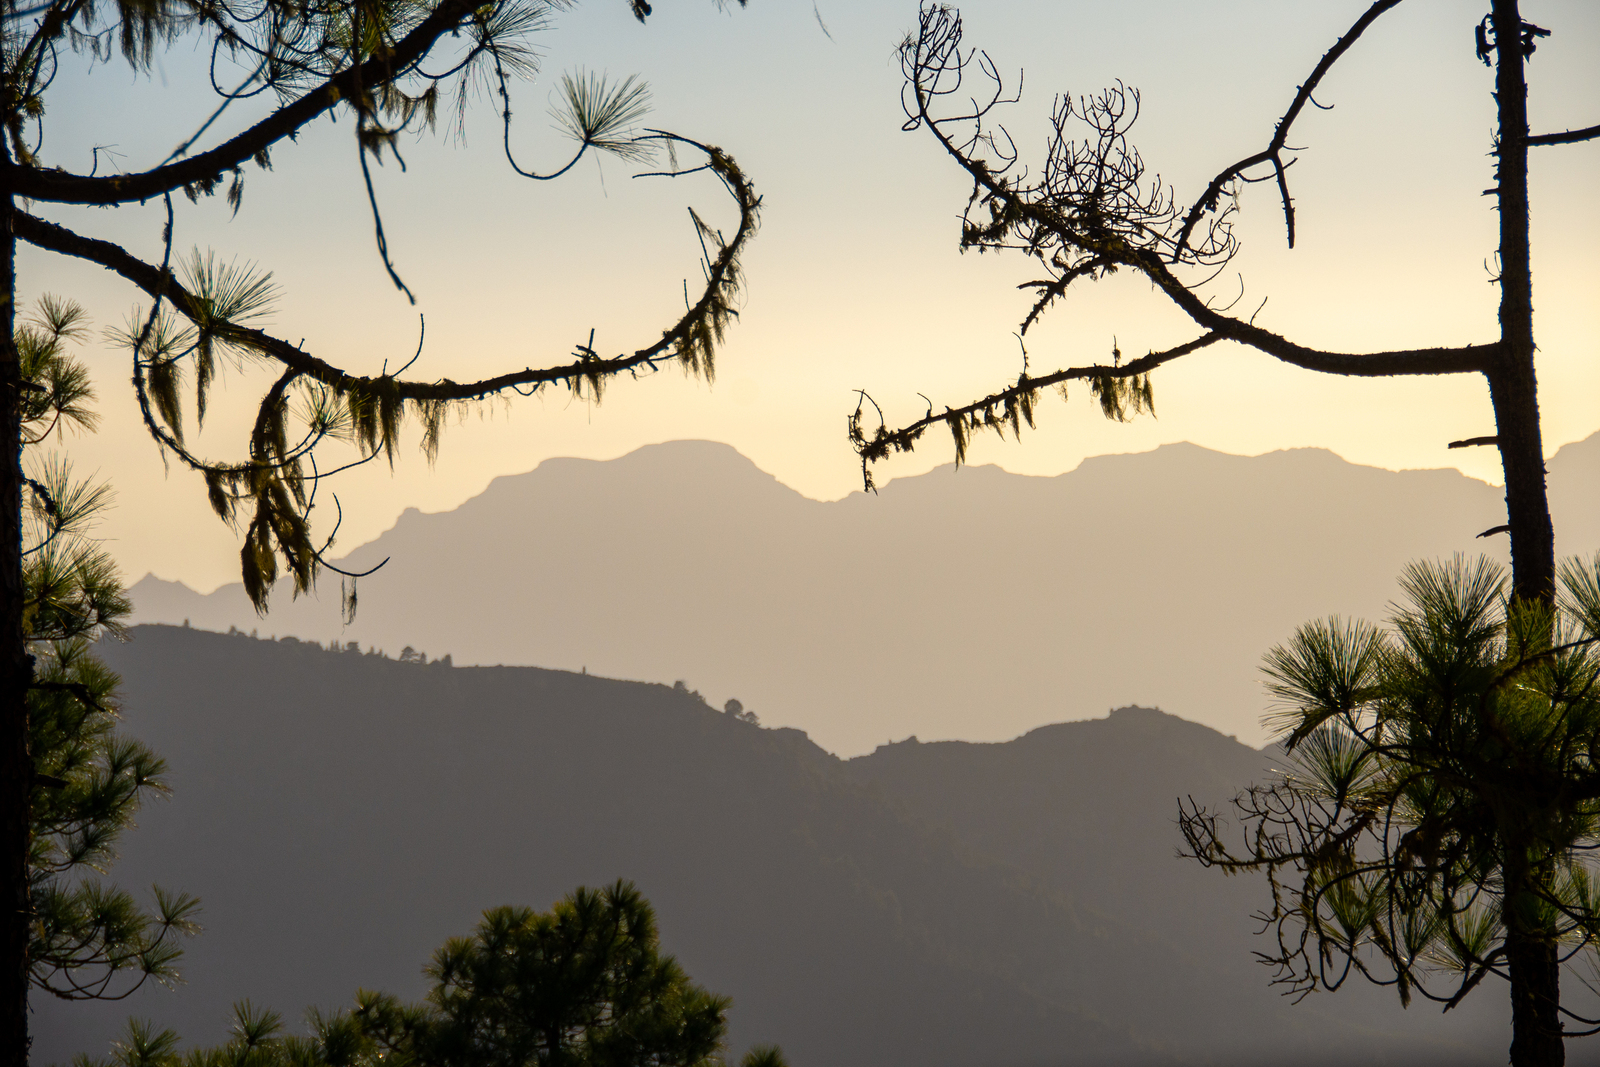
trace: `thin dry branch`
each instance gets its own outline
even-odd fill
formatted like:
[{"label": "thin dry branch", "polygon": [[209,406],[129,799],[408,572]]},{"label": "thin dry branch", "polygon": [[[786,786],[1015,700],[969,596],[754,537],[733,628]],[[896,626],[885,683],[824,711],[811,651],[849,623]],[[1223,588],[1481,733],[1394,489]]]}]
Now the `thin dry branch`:
[{"label": "thin dry branch", "polygon": [[[1049,196],[1030,196],[1040,190],[1021,186],[966,149],[974,140],[959,141],[943,128],[949,122],[976,121],[972,114],[949,119],[935,115],[930,107],[945,92],[940,81],[963,69],[968,60],[960,56],[960,17],[947,8],[925,10],[922,34],[902,45],[916,100],[910,126],[926,126],[948,153],[972,178],[975,188],[974,201],[988,202],[993,224],[976,237],[964,232],[963,244],[999,244],[1008,233],[1021,233],[1026,252],[1061,267],[1061,275],[1046,284],[1048,295],[1057,295],[1065,281],[1082,273],[1082,263],[1093,259],[1096,276],[1122,266],[1142,272],[1200,327],[1306,369],[1355,376],[1429,375],[1486,371],[1500,350],[1500,343],[1359,353],[1341,353],[1311,348],[1211,308],[1172,269],[1156,234],[1137,241],[1118,231],[1116,219],[1105,217],[1105,207],[1126,206],[1123,200],[1149,197],[1132,191],[1115,205],[1095,202],[1092,211],[1065,210]],[[1374,17],[1401,0],[1387,0],[1368,13]],[[1058,251],[1048,258],[1046,237],[1054,241]],[[1114,114],[1119,138],[1126,129]],[[1052,134],[1053,145],[1062,139],[1058,132]],[[1223,248],[1224,261],[1232,249]]]},{"label": "thin dry branch", "polygon": [[1377,0],[1321,58],[1306,81],[1299,87],[1289,108],[1279,120],[1267,147],[1240,160],[1216,175],[1187,213],[1177,238],[1177,249],[1186,248],[1195,227],[1205,213],[1216,211],[1222,196],[1230,184],[1251,168],[1267,163],[1273,165],[1284,210],[1288,245],[1295,245],[1295,219],[1292,199],[1289,193],[1282,154],[1286,149],[1290,129],[1309,103],[1315,105],[1313,94],[1324,77],[1378,17],[1400,4],[1403,0]]},{"label": "thin dry branch", "polygon": [[1568,130],[1558,133],[1530,136],[1527,140],[1527,144],[1531,146],[1540,145],[1555,145],[1576,143],[1593,139],[1600,136],[1600,125],[1594,125],[1586,128]]},{"label": "thin dry branch", "polygon": [[[1329,351],[1305,345],[1213,307],[1195,291],[1228,263],[1237,249],[1225,212],[1211,221],[1205,241],[1193,244],[1194,229],[1206,211],[1215,209],[1227,185],[1251,166],[1271,162],[1293,238],[1293,214],[1283,157],[1288,131],[1325,75],[1371,23],[1401,0],[1380,0],[1325,54],[1283,117],[1268,148],[1220,173],[1181,223],[1159,176],[1150,176],[1127,134],[1138,114],[1138,92],[1122,85],[1076,101],[1059,97],[1052,114],[1046,166],[1037,182],[1012,172],[1019,158],[1003,128],[987,125],[995,108],[1010,102],[993,61],[985,54],[963,49],[961,16],[949,7],[924,7],[918,30],[901,45],[908,131],[925,127],[973,182],[961,238],[962,247],[1020,250],[1045,266],[1051,277],[1023,285],[1038,292],[1021,328],[1025,331],[1078,280],[1093,281],[1122,269],[1139,271],[1205,332],[1200,340],[1147,358],[1153,367],[1223,339],[1243,344],[1290,364],[1323,373],[1370,377],[1488,372],[1504,354],[1501,342],[1358,353]],[[1078,378],[1109,381],[1149,372],[1127,368],[1080,367],[1043,379],[1024,377],[1014,386],[944,414],[932,413],[895,431],[883,426],[869,436],[861,427],[861,407],[850,420],[851,438],[866,465],[893,452],[909,450],[929,425],[943,421],[951,426],[960,460],[969,428],[1008,425],[1020,431],[1020,408],[999,410],[1024,398],[1030,426],[1032,397],[1039,384]],[[992,89],[950,116],[935,111],[942,100],[966,93],[962,81],[976,71]],[[1075,141],[1068,131],[1069,119],[1084,122],[1089,136]],[[1179,265],[1208,272],[1196,282],[1175,273]],[[1112,404],[1105,413],[1120,419],[1124,411]],[[973,218],[979,208],[989,217]]]}]

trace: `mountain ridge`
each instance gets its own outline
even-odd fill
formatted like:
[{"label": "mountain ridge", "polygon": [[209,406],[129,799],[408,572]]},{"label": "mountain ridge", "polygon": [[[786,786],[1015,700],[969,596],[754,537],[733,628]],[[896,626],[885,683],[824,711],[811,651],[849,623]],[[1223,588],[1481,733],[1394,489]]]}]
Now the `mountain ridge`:
[{"label": "mountain ridge", "polygon": [[[1087,460],[1073,472],[1047,478],[1013,475],[994,467],[941,469],[831,502],[810,501],[723,444],[680,441],[647,447],[614,461],[552,460],[525,474],[503,477],[454,512],[404,514],[391,531],[345,557],[353,569],[391,562],[361,585],[361,614],[345,629],[332,597],[292,599],[281,586],[267,618],[257,618],[236,585],[204,598],[149,578],[133,588],[138,620],[349,641],[394,651],[408,644],[465,663],[527,664],[636,678],[686,678],[722,699],[737,697],[772,723],[801,727],[828,750],[851,756],[906,734],[993,741],[1128,702],[1183,707],[1193,718],[1261,745],[1256,663],[1305,620],[1333,613],[1381,619],[1400,570],[1413,558],[1505,549],[1475,536],[1500,521],[1499,491],[1451,469],[1397,472],[1349,464],[1324,449],[1300,449],[1241,458],[1189,445]],[[1587,488],[1600,482],[1600,438],[1564,448],[1551,462],[1552,496],[1564,549],[1600,547],[1600,512]]]}]

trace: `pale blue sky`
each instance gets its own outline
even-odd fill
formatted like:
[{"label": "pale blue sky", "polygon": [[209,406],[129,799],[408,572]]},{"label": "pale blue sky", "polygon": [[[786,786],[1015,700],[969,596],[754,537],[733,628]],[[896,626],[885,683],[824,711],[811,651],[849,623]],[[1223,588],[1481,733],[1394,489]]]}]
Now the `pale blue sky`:
[{"label": "pale blue sky", "polygon": [[[661,0],[649,25],[637,25],[621,0],[586,0],[543,33],[544,75],[517,91],[519,153],[548,164],[566,151],[544,116],[557,75],[580,67],[646,77],[656,96],[652,122],[722,146],[740,161],[764,197],[763,229],[747,256],[748,292],[712,388],[674,372],[616,385],[597,409],[552,396],[493,407],[449,432],[436,470],[409,452],[394,474],[369,467],[342,484],[345,548],[370,539],[408,505],[438,511],[550,456],[611,457],[648,442],[689,437],[727,441],[804,494],[833,499],[859,487],[843,428],[855,388],[866,387],[899,418],[920,411],[919,390],[940,405],[961,403],[1016,375],[1022,260],[958,255],[955,219],[967,190],[927,135],[900,133],[898,42],[917,17],[910,0],[817,0],[827,37],[807,0],[752,0],[749,9],[720,12],[710,0]],[[1317,94],[1336,109],[1305,116],[1294,142],[1309,147],[1293,171],[1300,215],[1299,248],[1284,250],[1280,210],[1268,186],[1251,189],[1242,206],[1246,300],[1271,296],[1259,322],[1310,345],[1351,349],[1490,340],[1497,301],[1484,266],[1495,247],[1488,152],[1491,75],[1472,55],[1481,2],[1413,0],[1379,21]],[[438,136],[405,147],[409,174],[389,165],[377,174],[394,256],[428,316],[428,346],[414,374],[455,378],[559,360],[594,327],[601,349],[633,349],[659,335],[698,268],[686,204],[726,223],[730,216],[711,182],[630,181],[628,164],[586,161],[559,183],[535,186],[508,173],[491,107],[473,111],[465,147]],[[1006,121],[1026,156],[1037,160],[1051,94],[1089,92],[1119,77],[1145,94],[1138,140],[1148,163],[1188,197],[1216,170],[1263,144],[1295,87],[1365,2],[976,0],[963,6],[970,43],[986,48],[1005,72],[1026,68],[1025,100]],[[1260,355],[1216,349],[1162,370],[1154,380],[1160,419],[1108,425],[1080,399],[1043,405],[1040,431],[1021,442],[979,441],[971,458],[1030,474],[1069,471],[1086,455],[1143,450],[1180,439],[1243,454],[1316,444],[1363,463],[1399,468],[1452,465],[1494,481],[1493,455],[1445,451],[1445,441],[1493,429],[1479,380],[1344,381],[1277,366]],[[273,330],[361,373],[410,357],[417,318],[387,283],[375,254],[348,120],[322,123],[274,153],[272,173],[248,172],[244,206],[235,220],[220,196],[195,208],[180,200],[178,241],[261,262],[284,287]],[[1600,143],[1540,150],[1533,167],[1536,294],[1547,449],[1600,430],[1600,262]],[[105,430],[72,450],[119,487],[121,506],[104,528],[132,580],[149,570],[205,590],[236,577],[237,539],[208,513],[199,479],[164,466],[138,426],[123,356],[97,343],[85,351],[100,383]],[[52,98],[48,161],[81,170],[95,145],[115,145],[127,170],[157,162],[211,109],[201,58],[182,44],[148,85],[114,64],[87,75],[67,62]],[[1067,302],[1029,340],[1034,369],[1104,357],[1115,336],[1125,353],[1163,346],[1193,335],[1147,286],[1123,277]],[[1600,122],[1600,6],[1575,0],[1527,0],[1526,16],[1555,31],[1533,58],[1531,107],[1537,130]],[[25,292],[58,291],[83,299],[101,326],[121,323],[136,295],[102,270],[23,253]],[[160,217],[154,207],[44,213],[157,258]],[[260,375],[231,373],[202,440],[218,456],[236,454]],[[950,461],[949,443],[931,436],[916,456],[886,466],[884,478]],[[221,136],[249,121],[244,109],[217,124]]]}]

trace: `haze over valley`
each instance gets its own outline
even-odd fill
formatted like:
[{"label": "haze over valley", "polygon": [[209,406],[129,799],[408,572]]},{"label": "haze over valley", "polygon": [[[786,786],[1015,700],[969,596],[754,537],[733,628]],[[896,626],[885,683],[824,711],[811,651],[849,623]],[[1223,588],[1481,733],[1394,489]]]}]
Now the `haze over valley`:
[{"label": "haze over valley", "polygon": [[1600,2],[1105,0],[25,0],[0,17],[0,416],[0,1067],[1600,1067],[1600,196]]},{"label": "haze over valley", "polygon": [[[907,736],[1002,741],[1044,724],[1095,717],[1130,702],[1160,707],[1262,746],[1260,657],[1305,621],[1333,613],[1382,621],[1406,563],[1460,553],[1504,555],[1504,536],[1475,536],[1503,521],[1502,491],[1450,469],[1397,472],[1351,464],[1322,449],[1301,449],[1240,458],[1185,444],[1092,459],[1058,478],[1026,477],[991,467],[942,468],[829,503],[810,500],[785,487],[724,444],[673,441],[609,461],[549,460],[527,474],[502,478],[456,510],[431,515],[408,510],[387,534],[350,552],[340,565],[358,571],[390,561],[359,585],[359,614],[347,628],[339,616],[336,576],[326,576],[318,597],[294,599],[283,582],[261,619],[236,584],[204,596],[150,575],[134,586],[135,620],[362,644],[396,655],[407,646],[462,664],[531,665],[655,682],[683,679],[717,703],[736,697],[769,724],[799,728],[824,749],[846,757]],[[1600,436],[1561,449],[1549,462],[1551,496],[1561,555],[1600,549]]]},{"label": "haze over valley", "polygon": [[[361,585],[357,620],[342,626],[333,597],[292,599],[281,584],[267,619],[257,619],[237,585],[204,596],[149,576],[132,589],[139,622],[127,643],[104,640],[98,650],[123,677],[128,729],[170,760],[175,801],[147,808],[116,869],[121,880],[199,893],[208,930],[189,947],[182,987],[144,989],[128,1004],[38,1008],[39,1049],[48,1061],[107,1046],[129,1010],[204,1044],[222,1039],[229,1005],[242,998],[286,1012],[344,1006],[358,986],[418,997],[427,954],[494,904],[546,905],[575,887],[632,879],[658,908],[664,945],[707,987],[732,996],[730,1050],[777,1040],[792,1062],[864,1067],[1054,1067],[1059,1064],[1502,1063],[1504,998],[1476,997],[1447,1016],[1361,983],[1293,1005],[1252,955],[1266,888],[1258,878],[1227,879],[1178,856],[1178,798],[1214,805],[1279,772],[1274,750],[1261,752],[1259,654],[1319,609],[1381,617],[1400,568],[1414,556],[1495,548],[1474,535],[1495,522],[1498,490],[1449,470],[1394,472],[1352,465],[1321,449],[1238,458],[1189,445],[1094,459],[1055,479],[949,467],[827,504],[795,494],[723,444],[675,441],[607,462],[556,460],[496,483],[454,512],[404,515],[392,530],[340,562],[351,570],[389,563]],[[1600,436],[1562,450],[1549,466],[1564,551],[1600,545],[1600,512],[1584,489],[1600,477]]]}]

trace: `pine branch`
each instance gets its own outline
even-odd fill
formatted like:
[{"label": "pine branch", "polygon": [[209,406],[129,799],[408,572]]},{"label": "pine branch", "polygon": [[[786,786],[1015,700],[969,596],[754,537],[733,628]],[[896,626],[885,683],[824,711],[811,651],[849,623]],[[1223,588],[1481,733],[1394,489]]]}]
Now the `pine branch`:
[{"label": "pine branch", "polygon": [[257,157],[281,139],[291,136],[342,100],[358,98],[364,88],[388,83],[408,72],[440,39],[470,21],[478,5],[474,0],[444,0],[399,42],[358,66],[346,68],[238,135],[208,151],[142,172],[104,177],[93,177],[0,162],[5,184],[19,197],[46,202],[107,205],[144,201],[192,184],[216,180],[221,174]]},{"label": "pine branch", "polygon": [[[254,350],[303,376],[340,391],[373,391],[381,382],[384,389],[404,401],[441,402],[476,400],[514,388],[592,382],[675,358],[682,358],[706,333],[719,313],[732,311],[725,304],[739,277],[738,257],[758,225],[760,199],[729,156],[712,146],[700,146],[709,154],[711,168],[723,179],[740,209],[740,221],[732,238],[707,265],[707,281],[700,298],[655,344],[608,359],[586,354],[574,361],[544,368],[527,368],[463,384],[444,379],[433,382],[354,375],[258,328],[232,327],[226,332],[229,343]],[[20,211],[15,215],[17,236],[35,246],[99,264],[129,280],[153,297],[161,295],[191,321],[200,321],[206,312],[197,297],[174,279],[110,241],[82,236],[60,225]]]},{"label": "pine branch", "polygon": [[1527,144],[1531,146],[1540,145],[1555,145],[1576,143],[1593,139],[1600,136],[1600,124],[1584,128],[1564,131],[1559,133],[1531,136],[1527,139]]},{"label": "pine branch", "polygon": [[1186,247],[1194,229],[1204,214],[1215,210],[1226,187],[1250,168],[1271,162],[1274,166],[1284,210],[1289,246],[1293,248],[1295,228],[1293,205],[1288,192],[1281,155],[1286,148],[1289,130],[1309,102],[1318,107],[1313,97],[1314,91],[1333,66],[1379,16],[1398,5],[1402,0],[1377,0],[1322,57],[1307,80],[1299,87],[1291,104],[1276,126],[1273,137],[1266,148],[1235,163],[1214,177],[1203,194],[1197,199],[1186,215],[1177,240],[1179,251]]}]

